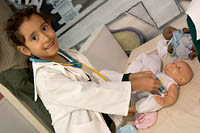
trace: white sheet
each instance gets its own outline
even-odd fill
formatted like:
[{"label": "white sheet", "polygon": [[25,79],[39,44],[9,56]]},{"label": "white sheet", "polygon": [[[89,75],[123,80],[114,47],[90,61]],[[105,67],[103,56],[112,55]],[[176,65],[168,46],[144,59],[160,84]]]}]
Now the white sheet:
[{"label": "white sheet", "polygon": [[144,71],[150,70],[151,71],[155,74],[161,72],[161,58],[157,55],[153,53],[154,54],[147,54],[143,53],[138,56],[137,57],[137,58],[132,61],[132,62],[128,67],[128,69],[126,73],[132,73]]},{"label": "white sheet", "polygon": [[148,129],[138,131],[140,132],[138,133],[198,133],[200,130],[200,81],[199,83],[200,77],[200,63],[199,63],[197,58],[196,58],[192,61],[187,61],[190,65],[192,68],[194,72],[194,76],[191,82],[185,86],[181,86],[180,93],[177,101],[174,105],[167,107],[164,108],[158,112],[158,119],[156,124],[152,127]]}]

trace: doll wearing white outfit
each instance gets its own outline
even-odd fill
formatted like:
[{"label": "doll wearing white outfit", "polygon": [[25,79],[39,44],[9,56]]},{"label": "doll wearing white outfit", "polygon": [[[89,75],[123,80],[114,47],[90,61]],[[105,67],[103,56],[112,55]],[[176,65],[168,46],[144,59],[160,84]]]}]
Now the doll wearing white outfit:
[{"label": "doll wearing white outfit", "polygon": [[[177,90],[179,87],[178,85],[174,80],[164,73],[160,73],[155,75],[157,76],[157,77],[160,81],[163,89],[162,91],[160,95],[150,93],[146,92],[147,93],[143,94],[142,98],[135,103],[135,107],[137,112],[140,113],[151,112],[156,111],[162,108],[163,106],[159,104],[156,100],[155,96],[162,98],[163,98],[168,95],[167,92],[169,91],[170,86],[174,84],[176,87]],[[162,93],[163,92],[164,92],[167,94]]]},{"label": "doll wearing white outfit", "polygon": [[[138,98],[135,102],[135,106],[129,110],[131,111],[129,112],[133,112],[137,111],[139,113],[151,112],[156,111],[160,109],[165,106],[171,105],[175,103],[177,99],[179,91],[179,86],[187,84],[192,78],[193,76],[193,72],[189,64],[184,61],[177,61],[173,63],[166,64],[164,68],[164,72],[159,72],[160,70],[155,69],[155,67],[160,67],[161,62],[158,61],[160,60],[155,61],[155,59],[159,57],[151,56],[145,54],[142,58],[142,61],[140,60],[143,65],[148,69],[154,72],[159,80],[160,80],[162,86],[165,90],[167,92],[166,95],[162,95],[155,94],[148,92],[143,93],[142,91],[140,95],[140,92],[133,94],[136,98],[138,94]],[[155,64],[153,68],[152,66]],[[153,57],[155,58],[150,58]]]}]

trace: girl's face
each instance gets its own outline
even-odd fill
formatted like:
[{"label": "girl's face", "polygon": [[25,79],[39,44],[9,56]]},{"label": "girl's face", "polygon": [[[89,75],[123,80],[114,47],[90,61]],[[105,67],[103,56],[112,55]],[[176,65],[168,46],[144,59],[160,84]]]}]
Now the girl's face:
[{"label": "girl's face", "polygon": [[25,19],[21,26],[19,28],[19,32],[24,36],[25,40],[25,46],[19,46],[17,47],[19,51],[26,55],[30,56],[33,55],[41,59],[50,60],[57,55],[58,49],[58,40],[54,31],[50,25],[50,24],[45,21],[44,20],[44,19],[39,16],[35,14],[34,14],[29,18],[31,19]]}]

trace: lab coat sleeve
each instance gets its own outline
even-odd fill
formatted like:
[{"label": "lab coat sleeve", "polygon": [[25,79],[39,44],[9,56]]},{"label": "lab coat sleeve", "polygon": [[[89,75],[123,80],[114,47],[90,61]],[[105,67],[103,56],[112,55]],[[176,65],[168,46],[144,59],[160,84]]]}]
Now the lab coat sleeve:
[{"label": "lab coat sleeve", "polygon": [[38,89],[38,92],[41,98],[46,99],[50,102],[54,104],[59,104],[63,106],[68,106],[80,109],[86,109],[92,111],[100,112],[109,114],[126,115],[127,115],[131,94],[131,86],[129,81],[125,82],[117,81],[102,82],[99,84],[94,83],[96,82],[85,82],[72,80],[61,72],[57,70],[54,70],[46,68],[38,72],[36,79],[36,85]]}]

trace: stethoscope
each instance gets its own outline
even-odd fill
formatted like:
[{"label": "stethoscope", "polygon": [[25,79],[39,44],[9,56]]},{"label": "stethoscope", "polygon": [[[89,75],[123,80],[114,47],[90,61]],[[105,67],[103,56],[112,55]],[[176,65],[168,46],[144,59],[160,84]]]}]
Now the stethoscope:
[{"label": "stethoscope", "polygon": [[[158,91],[161,96],[163,97],[167,95],[167,92],[163,86],[161,84],[161,87],[156,89],[158,90]],[[156,77],[156,80],[160,80],[158,81],[163,82],[165,81],[162,79],[158,79],[160,78]]]},{"label": "stethoscope", "polygon": [[[106,81],[108,81],[101,73],[94,69],[86,65],[79,62],[75,59],[69,55],[65,52],[59,49],[59,52],[71,60],[70,61],[69,63],[58,63],[64,66],[71,66],[75,68],[80,68],[80,69],[84,67],[88,69],[89,69],[94,72],[98,75],[103,79]],[[38,58],[34,56],[32,56],[28,59],[32,62],[44,63],[48,63],[52,61],[47,60],[43,60]]]}]

